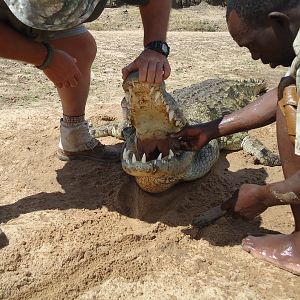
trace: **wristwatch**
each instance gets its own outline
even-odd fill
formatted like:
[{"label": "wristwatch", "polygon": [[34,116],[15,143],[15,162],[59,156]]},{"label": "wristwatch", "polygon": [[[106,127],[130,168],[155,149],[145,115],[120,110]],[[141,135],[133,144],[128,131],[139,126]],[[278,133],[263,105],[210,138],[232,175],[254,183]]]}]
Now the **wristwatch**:
[{"label": "wristwatch", "polygon": [[145,49],[149,49],[153,50],[162,54],[166,57],[168,57],[170,50],[170,48],[166,42],[160,41],[153,41],[149,43],[145,46]]}]

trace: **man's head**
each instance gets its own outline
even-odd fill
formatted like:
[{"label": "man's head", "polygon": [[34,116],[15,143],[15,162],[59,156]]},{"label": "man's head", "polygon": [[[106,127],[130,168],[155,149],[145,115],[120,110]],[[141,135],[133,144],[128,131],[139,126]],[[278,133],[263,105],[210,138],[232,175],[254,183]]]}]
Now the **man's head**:
[{"label": "man's head", "polygon": [[300,0],[229,0],[228,2],[226,19],[227,17],[228,28],[230,33],[239,46],[248,48],[254,60],[261,59],[263,63],[268,64],[272,67],[280,65],[289,66],[295,56],[293,48],[293,41],[300,27]]}]

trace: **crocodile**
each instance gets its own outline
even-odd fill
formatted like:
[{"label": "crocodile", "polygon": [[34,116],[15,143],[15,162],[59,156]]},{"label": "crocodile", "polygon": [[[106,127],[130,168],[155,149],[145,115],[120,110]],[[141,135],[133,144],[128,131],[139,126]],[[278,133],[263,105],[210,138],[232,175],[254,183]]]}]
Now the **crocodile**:
[{"label": "crocodile", "polygon": [[239,109],[245,106],[267,90],[264,82],[252,79],[243,81],[222,79],[211,79],[167,93],[164,81],[160,84],[152,84],[139,82],[137,73],[132,73],[123,84],[125,95],[121,103],[125,122],[118,124],[111,123],[105,126],[94,128],[93,132],[96,137],[109,135],[125,139],[121,161],[123,170],[128,174],[134,176],[137,183],[143,190],[152,193],[164,192],[179,182],[184,181],[191,181],[202,177],[209,172],[218,158],[221,149],[234,150],[242,150],[254,156],[259,163],[271,166],[280,165],[279,157],[268,149],[258,140],[252,137],[246,132],[242,132],[212,140],[200,150],[194,152],[181,150],[176,140],[170,138],[170,134],[178,132],[189,124],[214,120]]}]

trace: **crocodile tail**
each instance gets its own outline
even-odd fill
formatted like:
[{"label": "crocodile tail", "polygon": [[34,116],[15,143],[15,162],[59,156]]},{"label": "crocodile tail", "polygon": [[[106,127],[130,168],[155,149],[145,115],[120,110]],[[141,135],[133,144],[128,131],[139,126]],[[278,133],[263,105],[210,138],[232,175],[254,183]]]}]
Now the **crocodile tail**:
[{"label": "crocodile tail", "polygon": [[122,140],[124,139],[123,135],[123,131],[126,126],[126,124],[125,123],[117,122],[109,122],[109,123],[95,127],[94,128],[91,124],[90,127],[90,133],[96,138],[105,137],[110,136],[115,137]]}]

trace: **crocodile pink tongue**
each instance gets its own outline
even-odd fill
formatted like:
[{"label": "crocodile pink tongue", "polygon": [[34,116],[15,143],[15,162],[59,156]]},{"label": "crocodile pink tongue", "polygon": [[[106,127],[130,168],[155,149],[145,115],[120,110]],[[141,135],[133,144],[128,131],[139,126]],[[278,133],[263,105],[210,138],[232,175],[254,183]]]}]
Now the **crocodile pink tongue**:
[{"label": "crocodile pink tongue", "polygon": [[168,156],[170,147],[169,140],[169,139],[146,139],[142,140],[137,140],[137,145],[140,156],[141,158],[145,152],[147,161],[155,159],[159,156],[160,153],[162,153],[162,157]]}]

